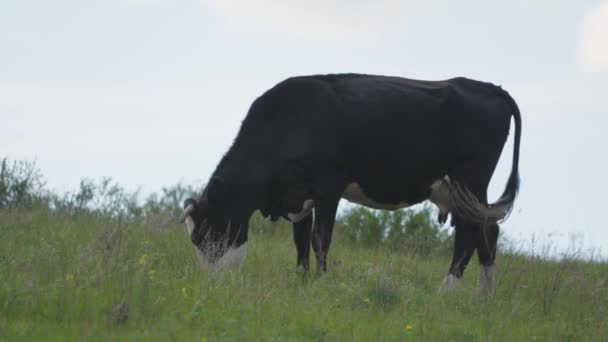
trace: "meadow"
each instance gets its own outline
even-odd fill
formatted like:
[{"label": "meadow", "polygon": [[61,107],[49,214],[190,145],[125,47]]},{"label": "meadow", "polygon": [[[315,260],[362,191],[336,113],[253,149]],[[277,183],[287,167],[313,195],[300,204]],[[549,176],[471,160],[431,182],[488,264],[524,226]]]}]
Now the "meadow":
[{"label": "meadow", "polygon": [[499,256],[496,293],[485,299],[476,293],[477,265],[472,261],[460,288],[446,296],[438,296],[437,288],[450,260],[447,253],[425,255],[352,245],[338,233],[331,250],[329,272],[319,278],[295,273],[295,250],[288,225],[279,224],[268,230],[266,221],[254,219],[246,262],[240,270],[216,274],[204,273],[183,228],[172,219],[133,223],[91,214],[67,215],[43,209],[16,209],[0,209],[0,339],[9,341],[24,340],[219,340],[421,340],[466,341],[510,340],[608,341],[608,265],[565,258],[561,262],[506,253]]},{"label": "meadow", "polygon": [[438,287],[450,261],[450,243],[422,250],[410,241],[372,244],[355,242],[346,217],[336,229],[327,274],[318,277],[295,272],[296,254],[289,225],[284,222],[271,223],[256,215],[252,218],[247,259],[240,270],[213,274],[202,268],[183,226],[177,224],[179,198],[186,192],[181,188],[165,189],[162,196],[149,198],[142,206],[128,205],[133,202],[118,188],[105,181],[99,184],[83,181],[79,193],[53,196],[43,192],[39,182],[32,182],[31,173],[20,173],[19,169],[3,167],[0,179],[0,341],[106,341],[110,340],[213,341],[405,341],[608,341],[608,264],[602,261],[579,260],[574,252],[559,259],[548,259],[541,248],[535,253],[523,255],[516,246],[498,253],[496,291],[487,297],[479,296],[476,287],[478,268],[474,260],[470,263],[460,287],[446,295],[438,295]]}]

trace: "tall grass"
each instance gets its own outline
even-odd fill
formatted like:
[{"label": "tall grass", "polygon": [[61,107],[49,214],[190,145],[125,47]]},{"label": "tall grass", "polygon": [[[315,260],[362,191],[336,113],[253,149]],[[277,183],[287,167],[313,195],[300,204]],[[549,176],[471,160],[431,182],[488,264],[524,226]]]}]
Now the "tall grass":
[{"label": "tall grass", "polygon": [[8,340],[286,340],[562,340],[608,340],[608,266],[602,263],[582,262],[569,257],[559,261],[509,254],[499,256],[497,290],[489,299],[478,296],[475,289],[477,266],[473,263],[466,272],[463,286],[447,296],[437,296],[437,287],[449,261],[448,254],[396,253],[386,248],[369,248],[350,243],[348,238],[338,232],[330,253],[329,273],[319,278],[302,276],[295,272],[295,249],[292,244],[291,229],[283,223],[270,229],[257,217],[253,220],[247,261],[240,271],[212,275],[202,272],[184,228],[165,220],[132,222],[116,217],[101,217],[87,213],[69,215],[46,209],[6,208],[0,211],[0,338]]}]

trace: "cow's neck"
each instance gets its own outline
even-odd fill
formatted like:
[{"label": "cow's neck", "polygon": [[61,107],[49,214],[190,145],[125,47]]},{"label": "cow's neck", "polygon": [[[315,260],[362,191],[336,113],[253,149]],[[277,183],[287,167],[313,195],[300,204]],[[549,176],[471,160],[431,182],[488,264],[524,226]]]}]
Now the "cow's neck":
[{"label": "cow's neck", "polygon": [[256,165],[248,165],[248,163],[241,161],[235,155],[226,155],[216,170],[213,175],[222,179],[224,184],[231,189],[232,197],[230,200],[248,220],[255,210],[263,208],[266,204],[265,188],[267,189],[263,174]]}]

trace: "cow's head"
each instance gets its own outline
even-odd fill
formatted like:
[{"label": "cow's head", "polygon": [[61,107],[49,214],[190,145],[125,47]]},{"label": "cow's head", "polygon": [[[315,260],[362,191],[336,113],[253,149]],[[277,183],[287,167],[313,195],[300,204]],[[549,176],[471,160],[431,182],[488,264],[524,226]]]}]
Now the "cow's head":
[{"label": "cow's head", "polygon": [[185,200],[183,213],[180,217],[180,222],[186,223],[191,240],[198,250],[204,261],[214,266],[240,265],[244,259],[246,251],[248,217],[244,214],[242,209],[238,205],[238,198],[231,198],[230,189],[221,178],[213,177],[208,184],[201,197],[197,200],[190,198]]}]

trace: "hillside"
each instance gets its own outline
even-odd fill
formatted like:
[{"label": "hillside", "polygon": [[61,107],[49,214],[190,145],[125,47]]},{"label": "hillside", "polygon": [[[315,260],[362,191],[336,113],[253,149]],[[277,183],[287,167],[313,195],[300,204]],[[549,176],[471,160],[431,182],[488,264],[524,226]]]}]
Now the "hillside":
[{"label": "hillside", "polygon": [[350,243],[339,231],[331,248],[329,273],[319,278],[302,276],[295,273],[295,254],[290,227],[283,224],[272,226],[256,217],[253,221],[246,263],[239,272],[211,275],[202,271],[188,238],[172,217],[126,221],[85,212],[70,214],[45,209],[0,209],[0,339],[11,341],[20,340],[208,340],[452,340],[457,341],[518,340],[608,340],[608,264],[569,260],[556,261],[501,254],[498,260],[497,292],[489,298],[480,298],[475,290],[477,267],[473,261],[464,278],[463,286],[447,296],[437,296],[437,288],[448,266],[450,256],[444,252],[432,253],[428,256],[383,248],[367,248]]}]

